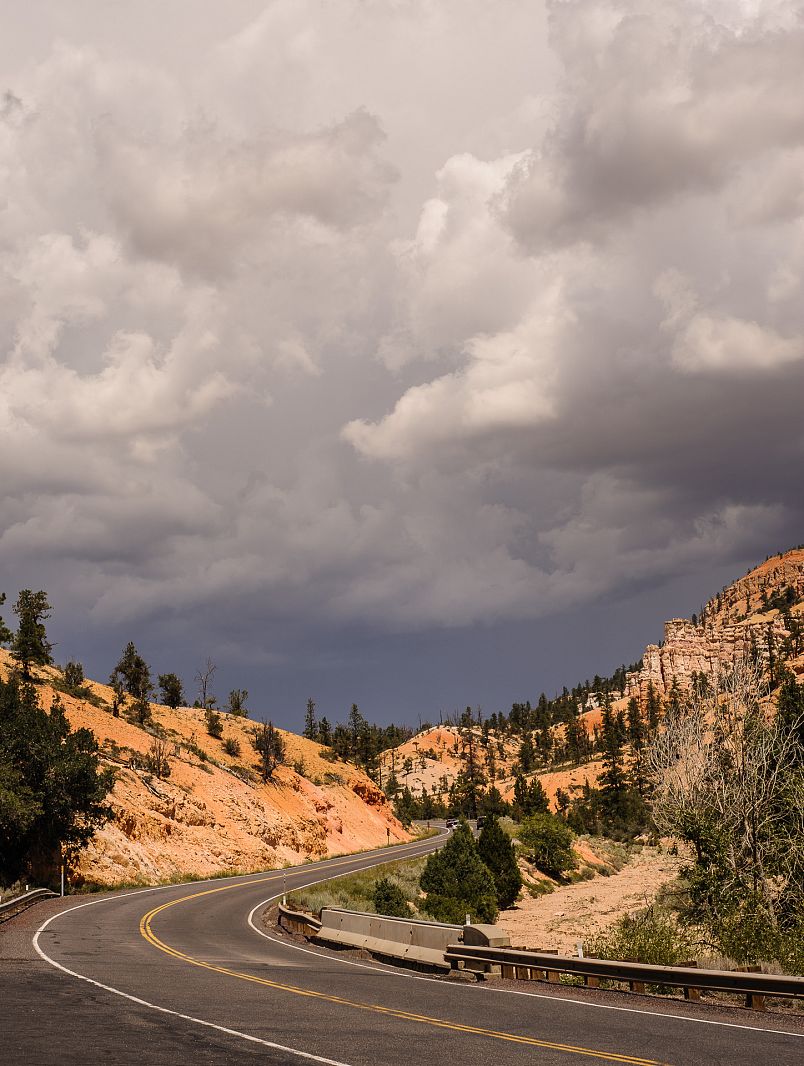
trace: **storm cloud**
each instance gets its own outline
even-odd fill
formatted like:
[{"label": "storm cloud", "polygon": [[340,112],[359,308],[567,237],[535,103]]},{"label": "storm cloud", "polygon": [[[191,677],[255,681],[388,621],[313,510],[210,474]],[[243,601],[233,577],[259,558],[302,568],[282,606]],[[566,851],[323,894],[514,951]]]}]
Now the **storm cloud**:
[{"label": "storm cloud", "polygon": [[[359,662],[343,649],[386,637],[401,657],[426,635],[452,630],[468,649],[484,634],[639,594],[663,616],[658,591],[669,582],[712,578],[804,539],[804,112],[804,24],[798,4],[683,1],[669,7],[630,0],[526,0],[319,4],[238,0],[226,7],[178,3],[157,27],[133,9],[112,20],[99,1],[66,22],[58,4],[42,2],[15,16],[0,52],[6,83],[0,113],[0,588],[46,585],[61,616],[80,616],[89,647],[104,634],[180,633],[178,657],[215,651],[223,663],[284,664],[293,696],[307,693],[306,660]],[[584,671],[581,647],[562,663],[568,684]],[[500,705],[520,695],[496,686]]]}]

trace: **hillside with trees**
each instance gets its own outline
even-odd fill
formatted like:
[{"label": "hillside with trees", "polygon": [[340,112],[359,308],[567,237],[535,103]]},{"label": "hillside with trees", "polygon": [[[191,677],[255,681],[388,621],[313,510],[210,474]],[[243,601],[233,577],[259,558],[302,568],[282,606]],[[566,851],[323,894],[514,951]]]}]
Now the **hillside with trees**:
[{"label": "hillside with trees", "polygon": [[280,729],[273,721],[249,718],[247,691],[235,690],[220,709],[213,692],[214,663],[205,664],[195,706],[187,706],[183,681],[174,673],[160,674],[155,685],[151,668],[132,641],[124,647],[105,684],[86,678],[80,661],[55,665],[45,626],[52,610],[44,592],[22,591],[13,605],[17,626],[6,610],[0,625],[0,721],[0,886],[24,877],[43,883],[57,883],[62,856],[72,885],[154,884],[167,879],[269,868],[408,839],[386,796],[362,770],[320,743]]}]

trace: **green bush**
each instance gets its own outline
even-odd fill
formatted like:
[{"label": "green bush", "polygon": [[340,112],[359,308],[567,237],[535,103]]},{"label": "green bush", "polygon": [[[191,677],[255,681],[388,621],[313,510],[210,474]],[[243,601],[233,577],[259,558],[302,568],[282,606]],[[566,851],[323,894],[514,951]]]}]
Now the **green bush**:
[{"label": "green bush", "polygon": [[209,735],[217,739],[221,739],[223,732],[223,725],[221,715],[213,710],[207,710],[205,714],[206,727]]},{"label": "green bush", "polygon": [[241,747],[239,741],[233,737],[228,737],[223,742],[223,748],[225,753],[231,757],[239,757],[241,753]]},{"label": "green bush", "polygon": [[399,884],[385,877],[378,880],[374,885],[373,900],[375,911],[380,915],[399,917],[409,917],[411,913],[405,896]]},{"label": "green bush", "polygon": [[558,877],[577,866],[577,859],[572,849],[574,835],[564,821],[554,816],[543,813],[536,813],[523,821],[518,834],[521,854],[545,873],[553,877]]},{"label": "green bush", "polygon": [[601,958],[658,965],[679,965],[690,960],[694,955],[696,948],[690,933],[680,926],[671,913],[657,906],[652,906],[633,914],[623,916],[611,927],[587,943],[588,954]]}]

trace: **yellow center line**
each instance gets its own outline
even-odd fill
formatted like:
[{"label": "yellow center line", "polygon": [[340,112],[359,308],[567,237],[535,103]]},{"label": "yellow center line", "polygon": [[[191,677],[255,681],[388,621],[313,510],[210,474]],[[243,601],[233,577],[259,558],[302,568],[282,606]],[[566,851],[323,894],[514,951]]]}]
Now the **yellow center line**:
[{"label": "yellow center line", "polygon": [[[147,912],[140,921],[139,930],[144,939],[154,947],[173,958],[194,966],[284,992],[321,1000],[338,1005],[372,1012],[452,1031],[466,1033],[544,1049],[556,1050],[606,1061],[628,1064],[632,1066],[663,1066],[658,1061],[614,1052],[605,1052],[582,1046],[559,1043],[521,1035],[453,1022],[438,1018],[380,1005],[351,1000],[332,994],[312,990],[212,964],[187,954],[161,940],[153,931],[152,922],[157,915],[175,906],[209,895],[278,880],[278,874],[271,876],[193,893],[163,904]],[[354,859],[332,864],[333,867],[347,864]]]}]

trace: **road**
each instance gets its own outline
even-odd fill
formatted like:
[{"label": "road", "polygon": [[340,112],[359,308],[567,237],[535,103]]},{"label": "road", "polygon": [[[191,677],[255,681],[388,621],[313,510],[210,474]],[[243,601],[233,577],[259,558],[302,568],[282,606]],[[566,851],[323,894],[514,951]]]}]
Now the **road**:
[{"label": "road", "polygon": [[804,1056],[804,1026],[783,1016],[763,1018],[753,1013],[576,989],[528,990],[520,985],[455,983],[303,947],[266,929],[259,918],[268,900],[313,882],[432,849],[438,841],[428,840],[388,850],[261,874],[84,899],[43,903],[0,929],[0,1002],[3,1013],[0,1060],[3,1066],[43,1066],[73,1064],[232,1066],[243,1063],[333,1063],[339,1066],[426,1065],[617,1063],[644,1066],[660,1063],[799,1064]]}]

